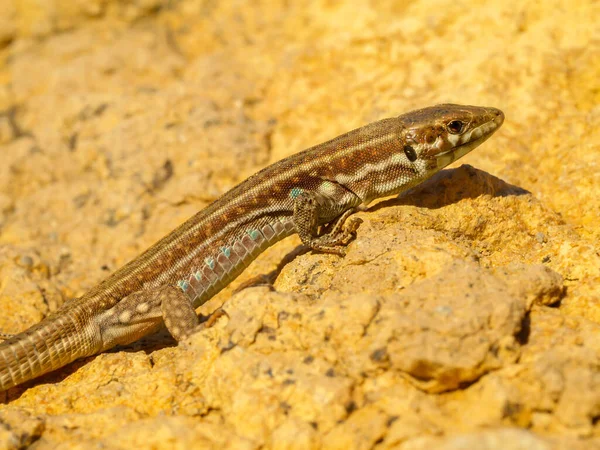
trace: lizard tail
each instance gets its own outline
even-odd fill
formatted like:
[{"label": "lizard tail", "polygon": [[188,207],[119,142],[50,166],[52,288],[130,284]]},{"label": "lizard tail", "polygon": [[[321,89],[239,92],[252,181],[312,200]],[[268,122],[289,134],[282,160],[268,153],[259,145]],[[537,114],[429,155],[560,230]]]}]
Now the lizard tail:
[{"label": "lizard tail", "polygon": [[92,348],[94,329],[81,309],[77,308],[64,315],[56,315],[50,316],[27,330],[0,343],[0,392],[12,387],[62,367],[79,358],[93,354],[96,349]]}]

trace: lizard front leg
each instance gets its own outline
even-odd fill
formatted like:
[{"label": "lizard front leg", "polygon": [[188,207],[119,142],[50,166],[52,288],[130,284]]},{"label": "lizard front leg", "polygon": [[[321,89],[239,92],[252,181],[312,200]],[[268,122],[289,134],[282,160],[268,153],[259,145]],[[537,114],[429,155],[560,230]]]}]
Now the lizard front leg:
[{"label": "lizard front leg", "polygon": [[[360,199],[355,195],[339,185],[330,183],[328,195],[312,191],[304,191],[297,196],[294,203],[293,220],[297,231],[303,243],[311,249],[327,253],[337,254],[341,256],[345,255],[345,247],[354,235],[362,220],[355,217],[348,219],[357,210],[355,205],[360,204]],[[319,225],[327,218],[332,216],[336,218],[329,222],[329,226],[325,229],[325,234],[319,234]],[[337,211],[342,211],[336,216]]]}]

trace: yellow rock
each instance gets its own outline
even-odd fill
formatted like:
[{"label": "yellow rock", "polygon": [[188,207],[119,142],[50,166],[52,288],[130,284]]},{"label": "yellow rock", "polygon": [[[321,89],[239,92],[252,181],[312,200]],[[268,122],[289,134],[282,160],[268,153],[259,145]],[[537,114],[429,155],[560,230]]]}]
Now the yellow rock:
[{"label": "yellow rock", "polygon": [[[80,295],[215,198],[267,164],[368,122],[430,104],[450,102],[495,106],[505,111],[506,123],[494,137],[456,166],[403,196],[378,203],[359,215],[364,221],[345,258],[302,252],[295,237],[269,248],[232,286],[200,309],[205,314],[222,305],[228,316],[178,346],[164,332],[127,347],[78,362],[7,392],[0,413],[1,448],[226,448],[569,449],[600,448],[600,252],[600,177],[599,2],[579,0],[517,3],[434,0],[359,2],[207,2],[154,0],[50,1],[12,0],[0,2],[0,331],[17,333],[69,299]],[[275,288],[234,289],[257,280],[272,282]]]}]

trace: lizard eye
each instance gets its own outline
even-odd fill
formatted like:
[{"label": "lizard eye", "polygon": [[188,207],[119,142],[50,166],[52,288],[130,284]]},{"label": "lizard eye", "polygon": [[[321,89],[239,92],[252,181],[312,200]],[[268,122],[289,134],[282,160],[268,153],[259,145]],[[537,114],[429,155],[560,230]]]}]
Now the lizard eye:
[{"label": "lizard eye", "polygon": [[452,120],[447,124],[447,128],[449,132],[453,134],[457,134],[461,133],[464,127],[464,123],[462,121],[456,120]]},{"label": "lizard eye", "polygon": [[409,145],[405,145],[403,149],[405,154],[409,161],[413,162],[416,161],[417,157],[416,151],[415,151],[413,147]]}]

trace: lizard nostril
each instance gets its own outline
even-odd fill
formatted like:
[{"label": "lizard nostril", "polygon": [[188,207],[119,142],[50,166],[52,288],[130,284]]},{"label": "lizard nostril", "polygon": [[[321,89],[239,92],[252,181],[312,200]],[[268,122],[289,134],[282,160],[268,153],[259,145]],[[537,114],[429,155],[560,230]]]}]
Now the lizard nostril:
[{"label": "lizard nostril", "polygon": [[502,125],[502,124],[504,120],[504,113],[500,110],[496,108],[489,108],[490,113],[491,112],[493,119],[492,119],[498,126]]}]

